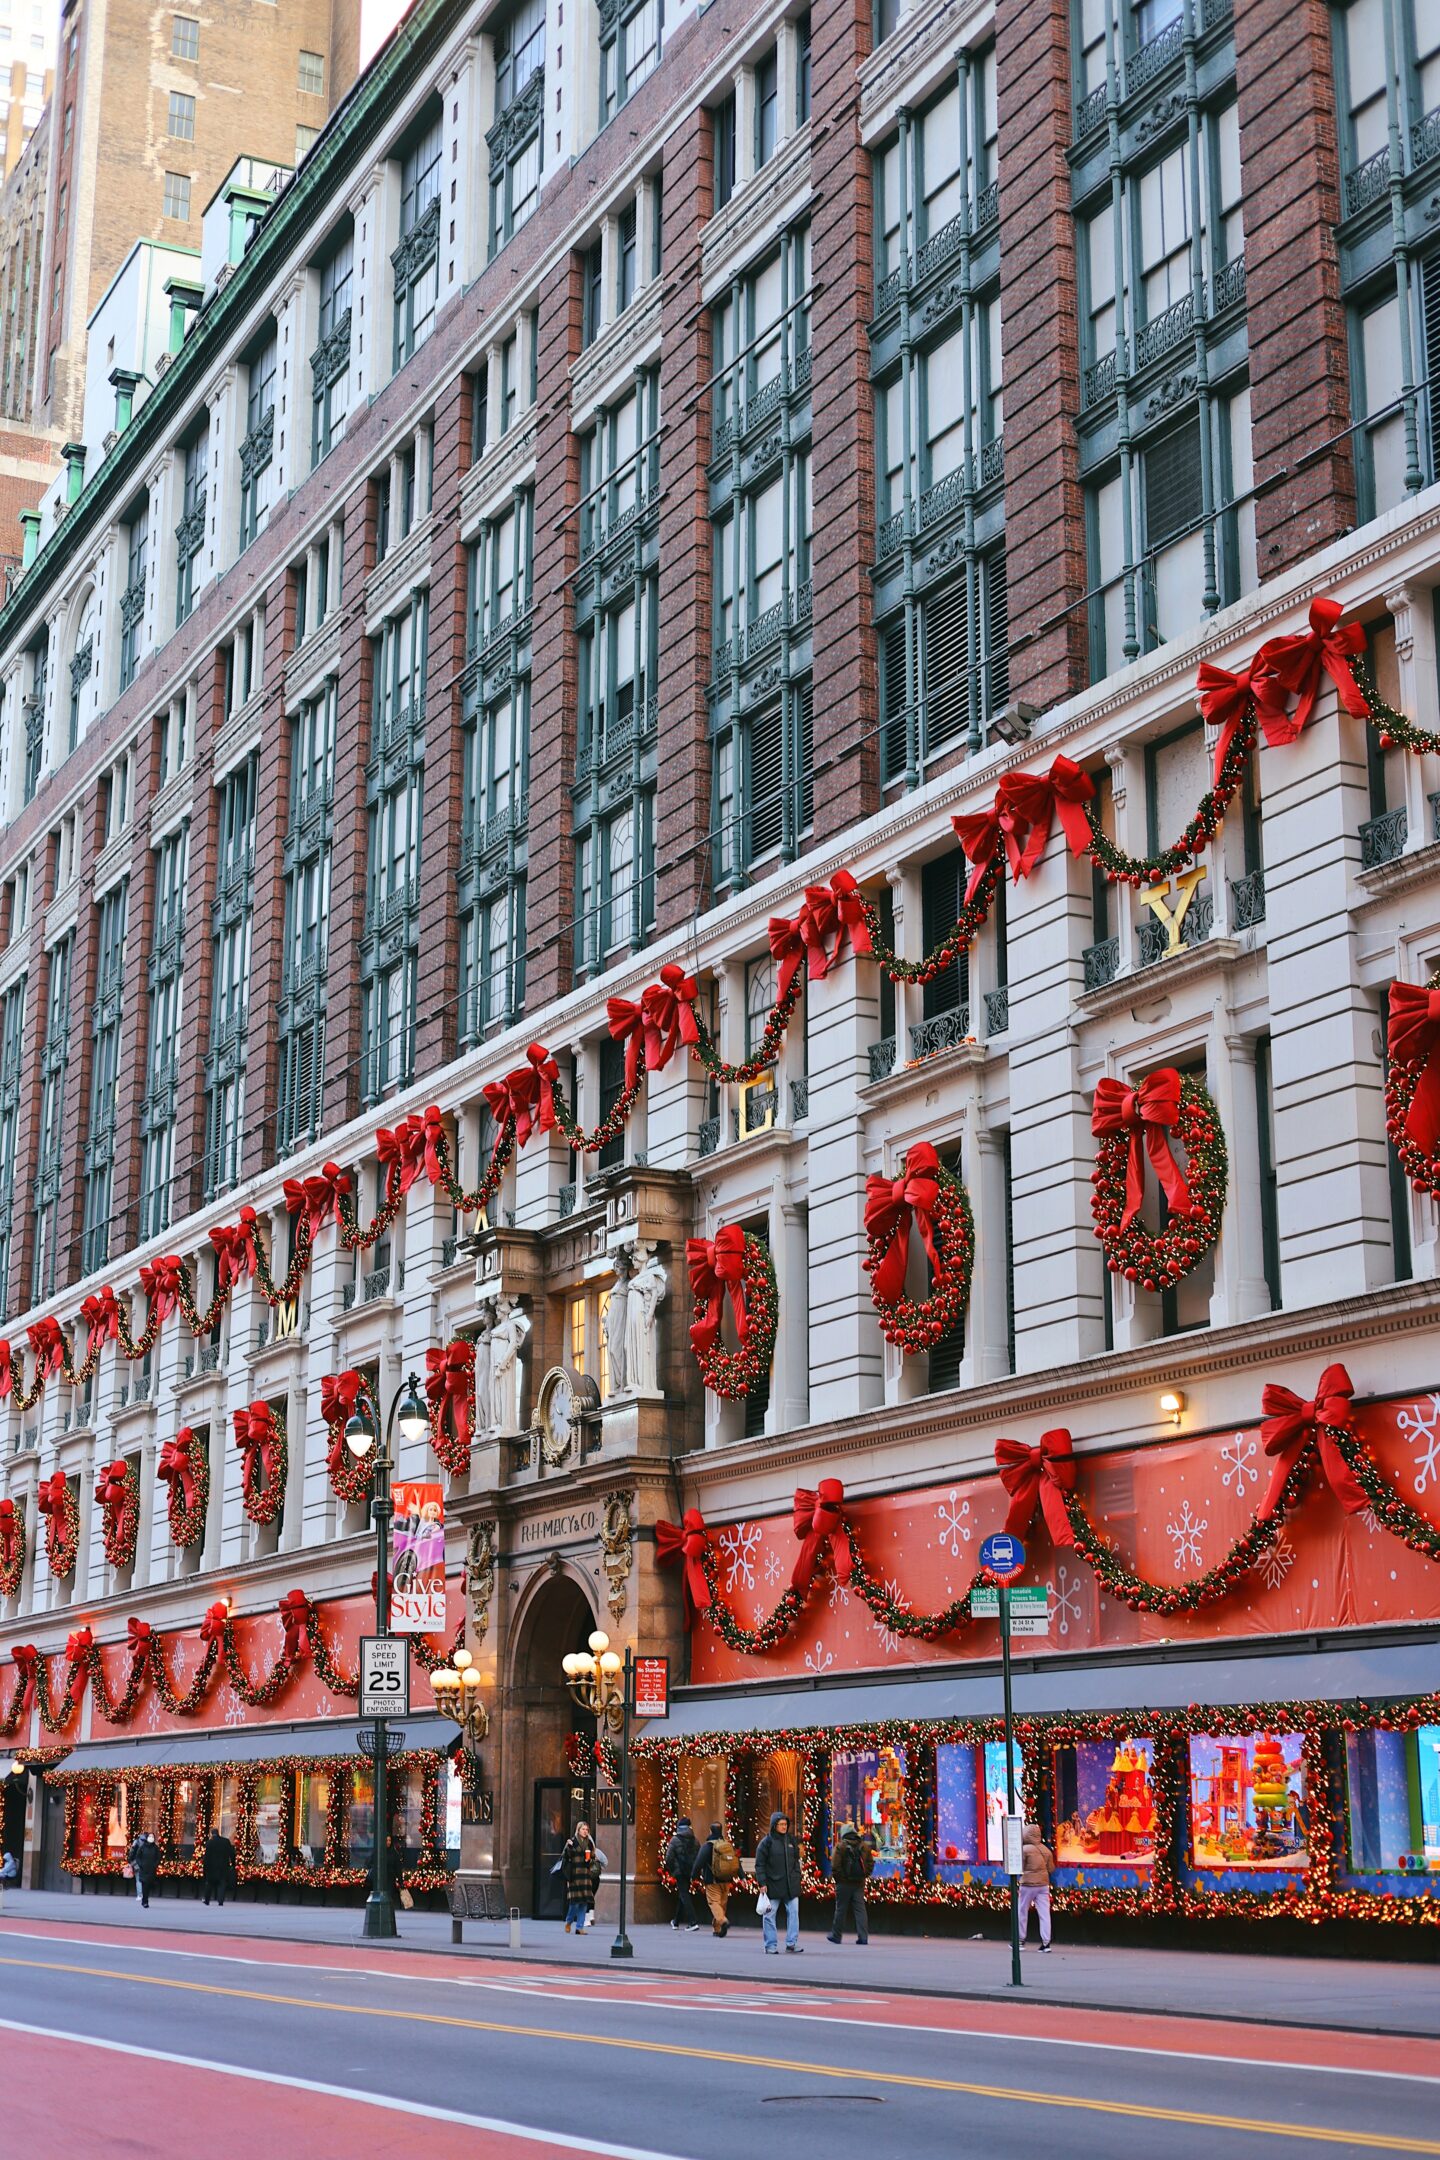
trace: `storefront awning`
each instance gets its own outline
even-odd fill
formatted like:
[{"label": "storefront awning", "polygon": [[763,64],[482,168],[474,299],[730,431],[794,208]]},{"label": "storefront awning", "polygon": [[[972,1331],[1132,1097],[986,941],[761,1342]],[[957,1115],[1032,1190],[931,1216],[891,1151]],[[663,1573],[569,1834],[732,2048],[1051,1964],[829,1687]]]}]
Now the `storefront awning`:
[{"label": "storefront awning", "polygon": [[[1280,1649],[1246,1643],[1219,1655],[1195,1656],[1182,1650],[1142,1656],[1131,1650],[1106,1659],[1016,1659],[1013,1668],[1014,1708],[1023,1715],[1084,1711],[1182,1708],[1194,1703],[1362,1698],[1374,1701],[1429,1692],[1440,1679],[1439,1630],[1430,1640],[1376,1639],[1356,1644],[1340,1636],[1315,1638]],[[707,1730],[746,1731],[872,1723],[881,1718],[973,1718],[998,1714],[1002,1706],[999,1660],[961,1667],[849,1677],[834,1684],[790,1680],[777,1686],[676,1691],[668,1719],[646,1721],[648,1736],[672,1736]]]},{"label": "storefront awning", "polygon": [[[358,1719],[294,1725],[277,1722],[262,1726],[159,1735],[120,1737],[75,1747],[62,1766],[67,1771],[137,1766],[183,1764],[201,1767],[224,1761],[254,1761],[289,1755],[333,1756],[360,1752],[357,1739],[361,1726]],[[444,1749],[453,1743],[457,1730],[452,1722],[436,1715],[389,1721],[389,1730],[403,1732],[406,1749]]]}]

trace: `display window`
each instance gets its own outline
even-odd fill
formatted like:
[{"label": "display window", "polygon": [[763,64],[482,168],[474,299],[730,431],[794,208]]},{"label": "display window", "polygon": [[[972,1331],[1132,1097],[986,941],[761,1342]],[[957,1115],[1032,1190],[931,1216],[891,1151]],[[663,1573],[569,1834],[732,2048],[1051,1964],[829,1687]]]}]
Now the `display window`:
[{"label": "display window", "polygon": [[283,1857],[285,1825],[285,1778],[280,1772],[267,1772],[260,1775],[255,1784],[254,1818],[255,1860],[261,1867],[274,1867]]},{"label": "display window", "polygon": [[123,1861],[133,1836],[130,1826],[131,1792],[126,1781],[121,1780],[111,1789],[105,1829],[105,1847],[107,1858]]},{"label": "display window", "polygon": [[373,1860],[374,1818],[374,1779],[372,1767],[367,1763],[357,1761],[352,1773],[352,1788],[349,1815],[349,1866],[369,1870]]},{"label": "display window", "polygon": [[976,1863],[979,1856],[979,1809],[977,1803],[976,1748],[966,1743],[942,1743],[936,1749],[936,1878],[943,1882],[960,1882],[965,1871]]},{"label": "display window", "polygon": [[1133,1737],[1117,1741],[1083,1742],[1058,1747],[1052,1752],[1056,1864],[1062,1866],[1125,1866],[1150,1869],[1154,1859],[1158,1819],[1153,1782],[1153,1740]]},{"label": "display window", "polygon": [[213,1817],[214,1825],[222,1835],[234,1842],[238,1841],[239,1804],[237,1775],[232,1772],[227,1772],[216,1779]]},{"label": "display window", "polygon": [[748,1815],[749,1835],[745,1851],[752,1856],[761,1838],[768,1833],[771,1816],[777,1812],[784,1812],[797,1833],[800,1820],[800,1793],[801,1759],[797,1750],[774,1750],[755,1759]]},{"label": "display window", "polygon": [[[985,1842],[985,1861],[997,1865],[1003,1864],[1003,1821],[1008,1809],[1005,1745],[1002,1741],[986,1741],[983,1746]],[[1013,1775],[1016,1811],[1022,1808],[1023,1778],[1023,1749],[1016,1743],[1012,1749]]]},{"label": "display window", "polygon": [[183,1777],[172,1781],[172,1818],[171,1827],[172,1847],[175,1857],[182,1859],[199,1858],[196,1848],[200,1781],[194,1777]]},{"label": "display window", "polygon": [[453,1761],[446,1763],[444,1773],[444,1817],[446,1854],[452,1865],[458,1866],[461,1845],[464,1802],[464,1778]]},{"label": "display window", "polygon": [[1350,1866],[1358,1873],[1440,1873],[1440,1726],[1421,1726],[1410,1732],[1370,1729],[1346,1734],[1346,1755]]},{"label": "display window", "polygon": [[878,1879],[903,1875],[906,1855],[905,1801],[907,1774],[905,1750],[887,1744],[879,1748],[837,1752],[832,1759],[830,1800],[832,1840],[851,1823],[873,1844],[875,1856],[873,1875]]},{"label": "display window", "polygon": [[299,1771],[295,1775],[295,1857],[301,1864],[317,1868],[324,1865],[331,1798],[331,1779],[327,1770]]},{"label": "display window", "polygon": [[98,1857],[109,1812],[104,1791],[82,1787],[77,1795],[70,1848],[71,1857],[78,1861]]},{"label": "display window", "polygon": [[689,1816],[698,1839],[703,1840],[712,1821],[725,1821],[726,1759],[723,1754],[704,1756],[683,1755],[678,1765],[680,1813]]},{"label": "display window", "polygon": [[1190,1742],[1190,1804],[1192,1864],[1199,1871],[1290,1870],[1308,1868],[1308,1806],[1300,1734],[1263,1733],[1244,1735],[1194,1736]]}]

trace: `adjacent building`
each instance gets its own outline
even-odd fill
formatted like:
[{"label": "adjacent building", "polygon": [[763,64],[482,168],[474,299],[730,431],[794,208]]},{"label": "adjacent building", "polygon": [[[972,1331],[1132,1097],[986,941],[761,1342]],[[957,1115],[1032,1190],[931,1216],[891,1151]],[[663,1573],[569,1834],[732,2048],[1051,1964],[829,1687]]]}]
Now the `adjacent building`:
[{"label": "adjacent building", "polygon": [[[1112,1839],[1154,1830],[1147,1722],[1220,1706],[1187,1802],[1187,1892],[1202,1902],[1230,1871],[1289,1895],[1310,1809],[1344,1884],[1399,1897],[1439,1853],[1424,1732],[1306,1741],[1244,1704],[1415,1699],[1434,1682],[1435,1563],[1316,1482],[1224,1591],[1182,1611],[1101,1588],[1110,1562],[1172,1587],[1220,1566],[1268,1488],[1260,1392],[1343,1361],[1375,1461],[1433,1526],[1440,1387],[1436,1219],[1386,1139],[1386,997],[1440,963],[1440,767],[1344,709],[1327,674],[1304,732],[1260,751],[1185,886],[1159,862],[1207,792],[1217,745],[1194,698],[1202,661],[1234,671],[1333,594],[1393,706],[1439,728],[1435,252],[1425,220],[1440,163],[1437,26],[1424,0],[1126,0],[797,6],[419,1],[235,251],[172,221],[200,262],[170,353],[110,411],[109,449],[75,455],[0,620],[0,1304],[28,1391],[34,1325],[72,1327],[76,1363],[113,1287],[138,1355],[106,1342],[92,1376],[4,1405],[0,1484],[26,1534],[0,1648],[36,1646],[63,1708],[68,1636],[92,1629],[109,1690],[28,1739],[73,1749],[32,1823],[40,1878],[117,1870],[130,1824],[154,1820],[176,1868],[213,1807],[258,1875],[364,1871],[372,1792],[341,1717],[374,1551],[327,1381],[359,1373],[386,1413],[410,1373],[474,1372],[474,1443],[444,1475],[431,1438],[398,1442],[397,1476],[445,1483],[453,1608],[483,1675],[489,1727],[464,1811],[465,1856],[542,1911],[572,1807],[616,1808],[560,1669],[596,1627],[672,1660],[668,1769],[640,1782],[640,1865],[653,1876],[665,1808],[730,1819],[743,1853],[779,1803],[820,1843],[843,1807],[884,1828],[902,1896],[995,1885],[992,1765],[927,1723],[997,1707],[997,1637],[961,1610],[982,1536],[1006,1517],[995,1444],[1072,1433],[1089,1558],[1040,1509],[1027,1532],[1052,1631],[1020,1670],[1023,1710],[1120,1720]],[[1229,1150],[1219,1237],[1174,1284],[1109,1273],[1092,1228],[1095,1089],[1161,1069],[1205,1088]],[[899,1180],[922,1141],[969,1194],[976,1260],[967,1310],[918,1351],[883,1336],[865,1265],[867,1180]],[[740,1229],[778,1295],[774,1356],[745,1396],[706,1391],[691,1348],[687,1240]],[[1072,854],[1061,825],[960,940],[972,869],[953,825],[1062,755],[1087,781],[1101,861]],[[785,920],[846,871],[896,961],[847,953],[789,997]],[[142,1271],[179,1255],[204,1309],[246,1208],[282,1287],[274,1303],[245,1270],[199,1336],[174,1312],[147,1342]],[[422,1887],[445,1866],[444,1719],[416,1709],[396,1834]],[[64,259],[60,319],[42,332],[50,411],[81,412],[79,327],[97,296],[98,255]],[[625,1015],[664,979],[715,1050],[627,1073]],[[395,1129],[433,1104],[466,1205],[422,1168],[399,1209],[381,1207]],[[689,1510],[730,1632],[686,1616],[657,1525]],[[1047,1821],[1104,1817],[1074,1736],[1026,1768]],[[320,1658],[256,1705],[288,1642],[280,1601],[299,1586],[320,1615]],[[67,10],[52,191],[93,126],[62,119],[96,7]],[[139,1495],[134,1552],[109,1558],[96,1491],[116,1463]],[[182,1660],[122,1699],[132,1616]],[[188,1542],[172,1534],[180,1435],[208,1469]],[[849,1585],[814,1496],[833,1478],[863,1565]],[[475,1204],[511,1101],[538,1121]],[[275,128],[295,127],[293,51],[275,44]],[[71,1566],[47,1561],[46,1526],[75,1508]],[[341,1176],[368,1243],[328,1221]],[[221,1630],[234,1651],[212,1690],[200,1663]],[[784,1592],[803,1555],[821,1569],[793,1611]],[[543,1116],[548,1080],[588,1143]]]}]

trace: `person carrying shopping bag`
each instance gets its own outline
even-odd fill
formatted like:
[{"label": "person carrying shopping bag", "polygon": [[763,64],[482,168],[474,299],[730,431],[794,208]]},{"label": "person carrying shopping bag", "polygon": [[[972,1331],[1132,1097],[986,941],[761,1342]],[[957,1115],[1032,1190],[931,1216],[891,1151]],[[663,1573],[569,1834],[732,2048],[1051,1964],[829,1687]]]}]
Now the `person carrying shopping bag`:
[{"label": "person carrying shopping bag", "polygon": [[765,1954],[778,1954],[778,1914],[785,1912],[787,1954],[804,1954],[798,1941],[800,1916],[801,1864],[797,1841],[791,1832],[788,1814],[778,1810],[771,1816],[769,1832],[756,1849],[754,1873],[759,1892],[757,1908],[761,1914]]}]

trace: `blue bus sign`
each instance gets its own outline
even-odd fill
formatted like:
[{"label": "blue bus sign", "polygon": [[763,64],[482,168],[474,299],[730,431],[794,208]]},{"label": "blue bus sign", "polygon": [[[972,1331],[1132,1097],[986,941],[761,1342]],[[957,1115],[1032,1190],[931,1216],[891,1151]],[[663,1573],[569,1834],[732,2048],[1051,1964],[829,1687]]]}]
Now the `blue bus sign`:
[{"label": "blue bus sign", "polygon": [[1023,1567],[1025,1560],[1025,1550],[1019,1539],[1005,1531],[987,1536],[982,1542],[979,1556],[982,1567],[997,1575],[1008,1575]]}]

